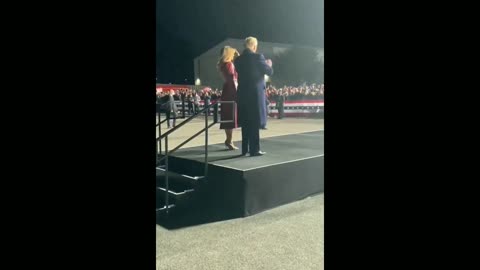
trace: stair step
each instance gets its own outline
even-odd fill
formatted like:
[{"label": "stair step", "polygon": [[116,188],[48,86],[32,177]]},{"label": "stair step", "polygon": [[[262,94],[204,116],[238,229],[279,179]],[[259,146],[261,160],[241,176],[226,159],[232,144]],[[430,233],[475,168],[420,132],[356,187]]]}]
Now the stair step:
[{"label": "stair step", "polygon": [[[165,211],[166,213],[167,207],[166,208],[164,204],[162,207],[156,208],[156,212],[158,213],[159,212]],[[174,208],[175,208],[175,204],[169,204],[169,208],[168,206],[169,210],[170,210]]]},{"label": "stair step", "polygon": [[[194,192],[194,189],[190,189],[184,190],[180,192],[176,192],[170,189],[169,188],[168,193],[171,195],[176,197],[183,196],[189,193]],[[162,187],[156,187],[158,188],[156,189],[161,191],[166,192],[166,189]]]},{"label": "stair step", "polygon": [[[186,174],[192,176],[203,176],[204,174],[205,167],[203,162],[198,162],[190,164],[187,167],[181,157],[178,157],[174,155],[170,156],[169,161],[169,171],[178,172],[176,173],[182,174]],[[165,159],[162,159],[162,160],[158,162],[156,167],[161,167],[159,168],[165,169]],[[158,159],[159,160],[164,157],[164,155],[160,155],[159,154]]]},{"label": "stair step", "polygon": [[176,212],[177,208],[175,204],[169,204],[168,210],[168,214],[167,211],[167,207],[164,205],[161,206],[156,208],[156,220],[157,224],[161,222],[163,220],[168,219],[168,217]]},{"label": "stair step", "polygon": [[[185,178],[191,179],[196,181],[204,178],[204,176],[191,176],[174,172],[172,171],[168,171],[173,175],[179,175]],[[159,171],[165,172],[165,166],[163,165],[156,167],[156,170]]]},{"label": "stair step", "polygon": [[[182,207],[187,206],[193,201],[195,189],[189,189],[180,191],[170,190],[169,188],[169,204],[175,204],[177,208],[178,207]],[[163,187],[157,187],[156,194],[156,207],[159,208],[164,207],[165,203],[166,189]]]},{"label": "stair step", "polygon": [[[168,174],[169,178],[169,185],[173,190],[177,189],[178,190],[184,189],[184,190],[188,189],[195,188],[203,177],[187,177],[184,175],[173,172],[169,172]],[[156,185],[159,186],[164,187],[165,185],[165,177],[166,173],[165,170],[156,169]]]}]

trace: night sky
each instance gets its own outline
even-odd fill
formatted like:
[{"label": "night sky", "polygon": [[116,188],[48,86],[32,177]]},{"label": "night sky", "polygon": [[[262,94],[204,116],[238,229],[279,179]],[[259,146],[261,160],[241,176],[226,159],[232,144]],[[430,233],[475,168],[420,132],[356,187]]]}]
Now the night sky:
[{"label": "night sky", "polygon": [[197,56],[227,38],[238,38],[242,39],[248,36],[254,36],[262,41],[297,44],[324,47],[324,0],[157,0],[157,6],[156,15],[157,19],[156,28],[157,34],[156,41],[157,53],[156,58],[158,83],[193,84],[193,58]]}]

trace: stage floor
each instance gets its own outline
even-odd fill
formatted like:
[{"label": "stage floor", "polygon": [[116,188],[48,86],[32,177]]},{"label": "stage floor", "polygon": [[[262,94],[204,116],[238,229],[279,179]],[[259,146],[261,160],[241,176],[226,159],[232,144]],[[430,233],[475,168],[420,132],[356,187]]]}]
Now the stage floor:
[{"label": "stage floor", "polygon": [[[227,151],[224,144],[214,144],[208,146],[208,150],[209,156],[208,160],[209,164],[236,170],[246,171],[269,166],[292,162],[314,157],[319,157],[324,155],[324,131],[315,131],[313,132],[299,133],[295,134],[273,137],[264,138],[260,140],[261,150],[268,153],[266,155],[257,157],[240,156],[242,150]],[[190,160],[204,162],[204,146],[201,147],[194,147],[181,149],[174,153],[173,156]],[[241,148],[241,142],[234,142],[237,147]]]}]

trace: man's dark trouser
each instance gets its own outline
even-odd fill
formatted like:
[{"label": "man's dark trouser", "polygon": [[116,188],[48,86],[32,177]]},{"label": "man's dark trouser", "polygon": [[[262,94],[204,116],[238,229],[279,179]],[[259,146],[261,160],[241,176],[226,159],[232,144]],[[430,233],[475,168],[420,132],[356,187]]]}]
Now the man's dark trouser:
[{"label": "man's dark trouser", "polygon": [[170,120],[173,115],[173,127],[175,127],[176,121],[176,114],[171,112],[172,111],[166,111],[167,125],[167,127],[170,127]]},{"label": "man's dark trouser", "polygon": [[259,128],[252,128],[251,126],[247,125],[242,125],[242,154],[245,154],[249,152],[252,154],[258,153],[260,151],[259,132]]}]

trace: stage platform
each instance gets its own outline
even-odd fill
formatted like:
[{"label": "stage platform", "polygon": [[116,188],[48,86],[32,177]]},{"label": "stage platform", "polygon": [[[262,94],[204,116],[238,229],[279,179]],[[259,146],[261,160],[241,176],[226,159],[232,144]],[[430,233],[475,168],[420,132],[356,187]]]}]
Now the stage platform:
[{"label": "stage platform", "polygon": [[[209,145],[208,170],[208,176],[206,180],[198,180],[189,187],[189,180],[182,180],[178,174],[193,176],[203,176],[204,164],[204,146],[180,149],[169,158],[169,166],[172,171],[178,173],[175,177],[172,173],[170,184],[178,192],[189,189],[193,189],[192,195],[182,204],[184,209],[201,205],[201,209],[207,209],[220,219],[245,217],[288,203],[302,199],[317,193],[323,192],[324,188],[324,135],[323,131],[315,131],[261,139],[261,150],[267,152],[266,155],[257,157],[241,156],[241,150],[227,151],[223,144]],[[161,171],[157,173],[157,186],[162,186],[164,176]],[[235,142],[237,147],[241,148],[241,142]],[[162,201],[163,196],[158,196],[157,200]]]}]

